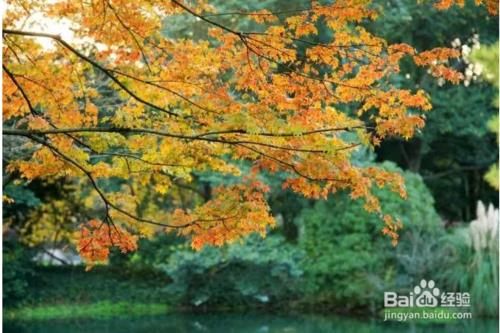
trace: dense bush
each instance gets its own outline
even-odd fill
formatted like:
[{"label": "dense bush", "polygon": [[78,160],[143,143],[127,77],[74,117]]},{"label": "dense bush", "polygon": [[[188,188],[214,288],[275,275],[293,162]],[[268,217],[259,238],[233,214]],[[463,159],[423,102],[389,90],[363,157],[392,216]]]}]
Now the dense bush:
[{"label": "dense bush", "polygon": [[168,261],[170,256],[184,246],[186,239],[172,233],[159,232],[151,238],[140,238],[138,250],[130,254],[125,255],[119,251],[112,252],[110,256],[110,265],[130,270],[135,272],[143,270],[154,270],[154,266],[160,263],[164,263]]},{"label": "dense bush", "polygon": [[[443,230],[438,216],[433,207],[434,201],[429,191],[424,184],[420,176],[409,172],[403,172],[409,199],[405,200],[388,190],[382,188],[378,192],[384,212],[400,217],[404,224],[399,246],[395,249],[391,246],[389,240],[381,234],[382,223],[377,215],[367,213],[363,208],[363,202],[353,201],[345,193],[332,196],[326,201],[318,201],[312,208],[303,210],[296,222],[302,226],[298,244],[306,251],[307,257],[305,267],[307,285],[308,301],[317,305],[330,306],[338,310],[350,310],[361,307],[369,307],[374,311],[383,301],[383,291],[400,286],[411,286],[412,281],[432,271],[439,263],[435,260],[430,260],[434,254],[428,252],[425,258],[420,250],[439,237]],[[391,163],[383,163],[384,168],[393,171],[401,171]]]},{"label": "dense bush", "polygon": [[34,273],[32,260],[33,253],[14,239],[8,239],[3,242],[3,301],[5,306],[14,306],[21,302],[25,299],[25,295],[29,287],[29,282]]},{"label": "dense bush", "polygon": [[[22,300],[23,306],[29,307],[72,304],[70,305],[85,304],[95,304],[101,302],[109,302],[113,303],[126,302],[141,304],[147,304],[168,303],[168,295],[161,289],[168,284],[168,277],[158,272],[154,274],[143,270],[137,271],[110,266],[97,266],[87,272],[84,266],[34,266],[32,270],[33,274],[24,280],[26,286],[21,293],[15,294]],[[5,308],[11,308],[12,293],[6,294],[6,286],[11,289],[14,284],[10,281],[4,280],[4,302],[7,296],[8,302]],[[4,273],[10,274],[4,266]]]},{"label": "dense bush", "polygon": [[289,305],[299,292],[299,282],[302,275],[302,271],[299,266],[303,256],[297,248],[285,243],[281,236],[273,235],[264,240],[260,239],[256,234],[247,238],[244,243],[236,243],[222,248],[206,247],[197,253],[186,247],[171,255],[168,262],[159,266],[173,279],[173,283],[168,286],[168,290],[172,293],[174,299],[184,305],[203,308],[209,305],[211,310],[215,308],[232,310],[243,307],[278,306],[282,303]]}]

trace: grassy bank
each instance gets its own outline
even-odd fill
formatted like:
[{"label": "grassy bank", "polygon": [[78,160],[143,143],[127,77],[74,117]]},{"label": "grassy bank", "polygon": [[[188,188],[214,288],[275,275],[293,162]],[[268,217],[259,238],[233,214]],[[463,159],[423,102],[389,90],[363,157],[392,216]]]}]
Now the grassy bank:
[{"label": "grassy bank", "polygon": [[119,302],[115,303],[108,301],[104,301],[95,303],[79,304],[40,305],[35,307],[29,306],[22,306],[18,308],[8,309],[3,313],[6,320],[19,321],[35,321],[52,320],[75,319],[106,319],[120,317],[130,317],[150,315],[164,314],[168,312],[168,306],[165,304],[149,304],[125,302]]},{"label": "grassy bank", "polygon": [[169,311],[168,298],[165,289],[169,282],[168,277],[156,272],[142,270],[140,271],[114,267],[96,267],[87,273],[83,267],[74,266],[72,267],[36,267],[29,278],[27,287],[19,298],[4,298],[4,316],[5,320],[20,321],[71,319],[88,319],[138,316],[164,314]]}]

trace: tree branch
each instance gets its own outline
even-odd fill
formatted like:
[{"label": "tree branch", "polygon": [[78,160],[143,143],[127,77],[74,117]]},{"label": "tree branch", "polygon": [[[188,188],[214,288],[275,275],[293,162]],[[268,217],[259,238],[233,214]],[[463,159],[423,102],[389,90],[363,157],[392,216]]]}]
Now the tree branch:
[{"label": "tree branch", "polygon": [[2,34],[8,34],[35,37],[39,37],[50,38],[56,41],[61,45],[70,51],[78,57],[103,72],[107,76],[132,98],[139,102],[152,108],[167,114],[171,116],[177,117],[182,116],[157,105],[145,100],[137,95],[127,87],[106,68],[74,48],[70,44],[65,41],[58,35],[37,32],[25,31],[14,30],[8,29],[3,29]]},{"label": "tree branch", "polygon": [[[208,138],[204,136],[191,136],[166,132],[158,130],[143,128],[121,128],[117,127],[103,128],[83,128],[63,128],[40,130],[3,129],[3,135],[18,135],[22,136],[35,135],[58,134],[77,133],[87,132],[90,133],[109,133],[132,134],[149,134],[179,139],[198,141],[202,141],[234,145],[245,144],[257,145],[275,149],[299,152],[314,153],[329,153],[329,151],[320,149],[309,149],[286,147],[260,142],[243,140],[228,140],[220,138]],[[336,149],[335,151],[348,149],[354,146],[347,146]]]}]

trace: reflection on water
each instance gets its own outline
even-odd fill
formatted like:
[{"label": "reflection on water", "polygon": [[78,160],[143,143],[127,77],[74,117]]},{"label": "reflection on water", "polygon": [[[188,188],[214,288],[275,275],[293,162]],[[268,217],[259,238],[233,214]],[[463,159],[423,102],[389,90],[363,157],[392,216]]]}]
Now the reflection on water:
[{"label": "reflection on water", "polygon": [[243,333],[340,333],[348,332],[365,333],[401,333],[405,332],[412,333],[462,333],[476,332],[493,333],[498,332],[498,320],[461,320],[446,324],[426,324],[383,322],[360,318],[348,318],[317,316],[282,316],[255,314],[248,315],[218,314],[209,315],[205,314],[189,314],[182,315],[176,314],[163,316],[147,317],[131,319],[89,320],[28,323],[4,323],[4,333],[11,333],[157,333],[168,332],[191,333],[210,333],[214,332]]}]

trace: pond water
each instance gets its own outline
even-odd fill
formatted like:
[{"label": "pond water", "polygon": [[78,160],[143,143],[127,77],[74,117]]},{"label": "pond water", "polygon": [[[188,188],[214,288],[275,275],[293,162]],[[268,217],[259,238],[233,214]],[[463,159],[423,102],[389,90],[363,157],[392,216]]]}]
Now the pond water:
[{"label": "pond water", "polygon": [[125,319],[61,321],[22,323],[4,323],[4,333],[161,333],[165,332],[192,333],[227,333],[339,333],[349,332],[362,333],[406,333],[448,333],[477,333],[498,333],[498,320],[461,320],[446,324],[381,322],[370,319],[321,316],[286,316],[254,314],[242,315],[215,314],[179,315],[171,315]]}]

